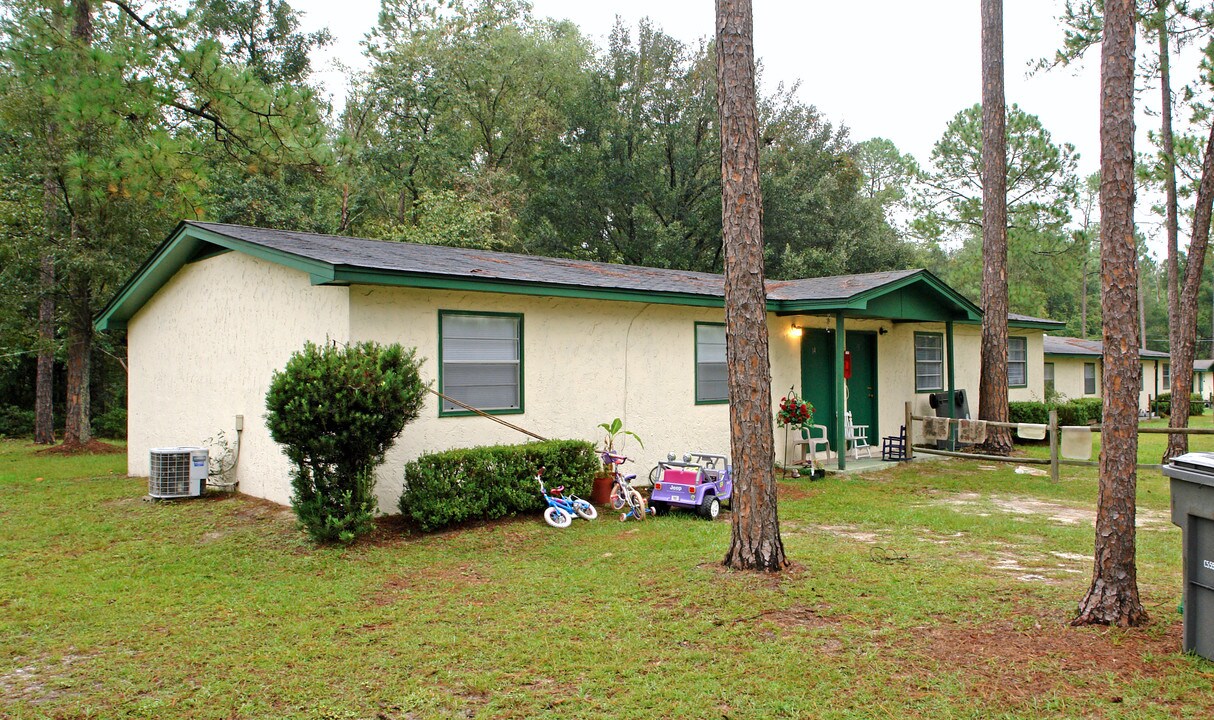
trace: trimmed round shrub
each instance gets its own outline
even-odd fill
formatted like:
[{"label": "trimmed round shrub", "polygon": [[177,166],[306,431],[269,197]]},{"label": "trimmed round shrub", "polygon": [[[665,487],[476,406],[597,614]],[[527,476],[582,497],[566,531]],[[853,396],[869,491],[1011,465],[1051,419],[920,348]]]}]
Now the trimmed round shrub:
[{"label": "trimmed round shrub", "polygon": [[292,464],[292,507],[313,540],[349,542],[370,529],[376,508],[374,471],[406,424],[418,417],[426,389],[420,378],[414,349],[404,350],[398,344],[383,346],[369,342],[343,347],[327,344],[321,347],[311,342],[293,355],[283,370],[274,373],[266,399],[267,425],[274,440],[282,445]]},{"label": "trimmed round shrub", "polygon": [[565,495],[588,496],[594,474],[602,467],[593,443],[579,440],[553,440],[519,445],[487,446],[454,450],[424,455],[405,465],[404,488],[399,504],[401,513],[424,531],[431,531],[468,520],[478,519],[489,520],[527,512],[539,513],[548,505],[541,496],[534,475],[540,467],[545,467],[544,482],[549,487],[565,485]]}]

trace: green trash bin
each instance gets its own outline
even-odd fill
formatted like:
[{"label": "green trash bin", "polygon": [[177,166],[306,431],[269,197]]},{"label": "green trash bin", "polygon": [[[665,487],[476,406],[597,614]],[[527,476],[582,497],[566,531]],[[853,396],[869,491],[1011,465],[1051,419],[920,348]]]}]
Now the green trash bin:
[{"label": "green trash bin", "polygon": [[1171,510],[1172,522],[1181,528],[1183,549],[1183,649],[1214,661],[1214,453],[1200,452],[1178,456],[1163,468],[1163,473],[1170,478]]}]

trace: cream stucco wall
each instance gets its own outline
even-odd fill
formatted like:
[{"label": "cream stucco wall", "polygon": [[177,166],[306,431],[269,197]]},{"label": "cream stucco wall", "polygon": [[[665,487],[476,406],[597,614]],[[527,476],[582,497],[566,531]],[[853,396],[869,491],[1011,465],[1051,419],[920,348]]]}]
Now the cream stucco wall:
[{"label": "cream stucco wall", "polygon": [[149,449],[164,446],[195,445],[223,430],[232,439],[236,414],[244,415],[244,428],[237,476],[242,492],[287,504],[290,494],[287,460],[266,430],[264,397],[273,371],[284,366],[290,355],[306,341],[345,340],[349,332],[349,290],[339,287],[313,287],[305,274],[237,252],[230,252],[186,265],[128,323],[129,391],[128,436],[128,473],[140,476],[148,474]]},{"label": "cream stucco wall", "polygon": [[[1053,362],[1055,369],[1055,391],[1069,399],[1096,398],[1102,397],[1102,363],[1099,357],[1080,357],[1051,355],[1044,358],[1044,362]],[[1149,410],[1150,400],[1162,392],[1169,392],[1162,384],[1162,361],[1153,359],[1143,361],[1143,383],[1139,396],[1139,409]],[[1084,367],[1088,363],[1094,363],[1096,375],[1095,392],[1085,394],[1083,377]]]},{"label": "cream stucco wall", "polygon": [[[845,320],[845,330],[887,331],[877,336],[878,369],[878,412],[879,426],[868,433],[876,445],[883,436],[897,435],[904,422],[904,403],[911,400],[914,413],[918,415],[934,415],[935,411],[930,407],[929,392],[915,393],[914,333],[919,332],[945,333],[944,323],[896,323],[886,320]],[[978,393],[980,373],[980,325],[954,324],[955,387],[966,391],[971,414],[975,419],[979,413]],[[1028,378],[1026,387],[1009,389],[1009,401],[1039,399],[1044,397],[1042,370],[1043,352],[1043,332],[1039,330],[1024,330],[1012,328],[1009,336],[1027,337]],[[806,328],[834,329],[834,318],[805,316],[794,320]],[[947,387],[947,355],[944,380]]]},{"label": "cream stucco wall", "polygon": [[[439,310],[452,310],[521,313],[523,317],[524,412],[502,418],[546,437],[602,440],[596,425],[618,417],[644,441],[644,448],[629,438],[623,451],[637,462],[625,467],[643,477],[669,452],[700,451],[729,454],[729,421],[727,404],[695,404],[694,323],[723,321],[723,310],[668,305],[365,286],[351,287],[351,341],[394,342],[415,347],[426,360],[421,375],[437,384]],[[401,469],[406,461],[423,453],[470,445],[523,442],[528,438],[500,424],[475,416],[439,417],[437,398],[431,395],[420,417],[407,428],[382,467],[376,484],[382,510],[393,512],[402,486]],[[799,383],[799,346],[780,334],[781,320],[769,317],[774,389]]]},{"label": "cream stucco wall", "polygon": [[[646,442],[643,448],[630,439],[623,451],[637,461],[629,468],[643,477],[668,452],[703,451],[729,453],[729,421],[727,404],[695,404],[694,322],[723,322],[723,310],[669,305],[357,285],[349,288],[312,286],[306,274],[237,253],[228,253],[187,265],[141,309],[129,323],[130,389],[129,472],[146,475],[149,448],[166,445],[195,444],[223,429],[231,436],[235,414],[245,416],[238,477],[241,491],[285,504],[290,499],[289,466],[279,447],[270,439],[264,423],[264,396],[271,376],[305,340],[398,342],[418,349],[424,380],[437,381],[439,310],[522,313],[523,317],[524,412],[504,419],[548,437],[600,440],[597,424],[619,417]],[[436,397],[429,396],[420,417],[406,429],[378,473],[377,492],[381,511],[395,513],[405,462],[423,453],[476,445],[525,441],[521,434],[481,417],[439,417]],[[878,336],[878,427],[869,430],[875,446],[903,423],[903,402],[911,400],[917,413],[931,414],[926,393],[914,393],[914,331],[944,332],[943,324],[848,320],[846,330],[888,331]],[[791,385],[801,391],[800,340],[789,332],[790,326],[833,328],[833,317],[768,317],[773,406]],[[977,414],[980,328],[958,324],[955,328],[956,385],[969,391],[971,412]],[[1041,331],[1012,331],[1028,338],[1029,386],[1011,391],[1011,400],[1043,397]],[[784,432],[776,428],[776,460],[784,458]]]}]

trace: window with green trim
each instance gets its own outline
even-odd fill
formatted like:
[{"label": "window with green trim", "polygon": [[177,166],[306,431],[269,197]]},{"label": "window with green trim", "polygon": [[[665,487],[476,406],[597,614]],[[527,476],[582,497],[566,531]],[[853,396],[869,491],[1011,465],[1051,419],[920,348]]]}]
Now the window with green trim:
[{"label": "window with green trim", "polygon": [[724,324],[704,323],[695,323],[695,400],[696,404],[711,403],[724,403],[728,400],[725,328]]},{"label": "window with green trim", "polygon": [[[452,398],[486,412],[521,412],[523,408],[522,365],[522,316],[517,314],[477,313],[441,311],[439,315],[440,337],[439,355],[441,392]],[[469,411],[443,398],[439,414],[461,414]]]},{"label": "window with green trim", "polygon": [[916,332],[914,336],[915,350],[915,392],[943,391],[944,363],[944,346],[943,335],[939,333],[926,333]]},{"label": "window with green trim", "polygon": [[1027,337],[1008,337],[1008,387],[1027,387],[1027,368],[1028,364],[1027,353]]},{"label": "window with green trim", "polygon": [[1044,374],[1043,372],[1044,387],[1047,392],[1053,392],[1055,389],[1055,366],[1053,362],[1044,363]]},{"label": "window with green trim", "polygon": [[1096,363],[1084,363],[1084,394],[1093,396],[1096,392]]},{"label": "window with green trim", "polygon": [[1162,378],[1162,385],[1167,388],[1169,393],[1171,390],[1171,376],[1170,363],[1166,362],[1163,363]]}]

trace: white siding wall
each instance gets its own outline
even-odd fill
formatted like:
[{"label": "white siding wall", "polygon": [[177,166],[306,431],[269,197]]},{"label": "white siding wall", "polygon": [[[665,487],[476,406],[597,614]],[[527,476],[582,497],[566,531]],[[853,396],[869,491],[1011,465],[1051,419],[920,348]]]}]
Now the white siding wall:
[{"label": "white siding wall", "polygon": [[348,289],[339,287],[313,287],[305,274],[234,251],[186,265],[128,322],[129,364],[128,472],[139,477],[148,473],[149,450],[155,447],[199,444],[222,429],[232,439],[236,414],[244,415],[244,432],[237,478],[243,492],[287,504],[290,494],[287,460],[264,426],[265,394],[271,377],[306,340],[321,342],[332,339],[344,342],[348,336]]}]

